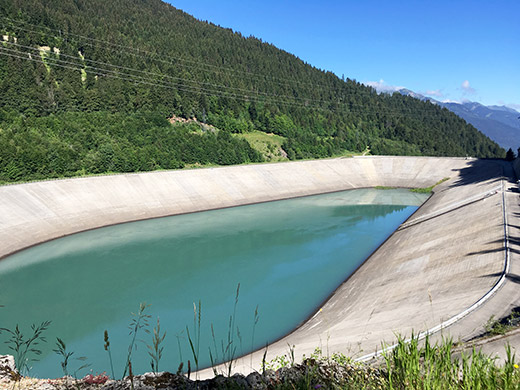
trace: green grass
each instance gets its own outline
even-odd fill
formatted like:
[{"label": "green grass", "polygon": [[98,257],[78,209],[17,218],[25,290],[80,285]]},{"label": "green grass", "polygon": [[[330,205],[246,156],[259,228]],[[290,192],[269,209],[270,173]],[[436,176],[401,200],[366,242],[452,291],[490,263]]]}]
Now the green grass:
[{"label": "green grass", "polygon": [[506,347],[507,358],[502,366],[494,359],[474,349],[468,354],[461,353],[460,358],[453,355],[454,344],[449,340],[445,340],[440,344],[431,344],[427,338],[422,346],[418,339],[413,337],[408,344],[399,337],[397,347],[385,355],[387,383],[384,388],[391,389],[518,389],[520,385],[520,371],[509,346]]},{"label": "green grass", "polygon": [[[432,344],[428,338],[422,344],[417,337],[412,337],[411,341],[405,342],[403,338],[398,338],[397,347],[383,355],[384,362],[378,366],[355,362],[341,355],[330,357],[323,357],[320,353],[314,354],[300,365],[296,365],[296,372],[303,373],[295,380],[278,383],[270,388],[279,389],[379,389],[397,390],[414,389],[420,390],[453,389],[520,389],[520,371],[510,347],[506,346],[506,359],[502,363],[474,349],[468,354],[462,354],[459,358],[453,354],[454,344],[449,340],[444,340],[439,344]],[[288,364],[287,357],[276,359],[273,364],[286,368]]]},{"label": "green grass", "polygon": [[260,152],[266,161],[276,162],[281,161],[286,161],[290,160],[286,156],[281,147],[286,138],[284,137],[269,133],[262,132],[257,130],[251,132],[238,134],[234,135],[235,137],[247,140],[252,148]]},{"label": "green grass", "polygon": [[431,193],[436,186],[450,179],[449,177],[445,177],[437,182],[437,183],[429,187],[422,188],[418,188],[410,189],[411,192],[420,193]]},{"label": "green grass", "polygon": [[518,327],[520,323],[520,311],[518,308],[514,308],[510,315],[504,318],[500,319],[496,319],[494,315],[491,316],[488,321],[485,325],[485,329],[486,333],[484,336],[490,336],[503,335],[512,330]]},{"label": "green grass", "polygon": [[328,158],[340,158],[342,157],[351,158],[355,156],[361,156],[365,155],[363,153],[365,152],[357,152],[346,150],[343,151],[339,153],[335,153],[330,157]]},{"label": "green grass", "polygon": [[46,51],[42,49],[40,49],[40,56],[45,67],[47,71],[47,73],[50,73],[51,71],[50,65],[49,65],[47,60],[50,55],[49,52]]},{"label": "green grass", "polygon": [[12,372],[11,377],[16,380],[20,379],[22,375],[29,373],[32,363],[33,362],[38,360],[38,356],[42,354],[42,352],[40,344],[45,343],[46,339],[44,334],[48,329],[51,323],[50,321],[45,321],[38,325],[33,324],[31,327],[31,332],[29,336],[24,336],[24,335],[17,324],[14,330],[6,328],[0,328],[0,333],[5,333],[9,336],[5,343],[12,354],[15,360],[18,373]]},{"label": "green grass", "polygon": [[[262,132],[263,131],[254,130],[246,133],[234,134],[235,137],[247,140],[253,149],[254,149],[261,153],[266,162],[272,162],[289,161],[282,148],[282,145],[286,138],[275,134]],[[356,152],[345,150],[339,153],[336,153],[329,157],[324,158],[335,158],[359,156],[369,154],[370,152],[368,148],[362,152]],[[310,158],[306,159],[299,159],[299,161],[306,160],[313,160],[317,158]]]}]

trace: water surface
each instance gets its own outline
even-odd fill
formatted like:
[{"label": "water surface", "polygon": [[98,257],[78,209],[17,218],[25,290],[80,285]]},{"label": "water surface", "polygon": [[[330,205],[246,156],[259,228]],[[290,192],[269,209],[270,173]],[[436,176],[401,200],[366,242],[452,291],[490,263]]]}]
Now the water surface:
[{"label": "water surface", "polygon": [[[30,248],[0,261],[0,319],[0,327],[14,328],[17,323],[27,335],[31,324],[52,320],[40,361],[32,363],[31,375],[43,377],[63,376],[59,357],[54,353],[56,337],[60,337],[74,353],[68,370],[73,373],[82,363],[73,359],[85,355],[91,366],[77,374],[110,372],[108,356],[103,347],[103,330],[109,332],[116,377],[122,375],[130,341],[128,326],[142,301],[150,305],[145,312],[151,315],[149,331],[160,318],[161,329],[166,331],[165,348],[159,369],[176,372],[180,361],[195,363],[187,339],[187,326],[195,343],[198,333],[194,327],[194,305],[202,304],[199,367],[210,366],[209,347],[215,359],[221,359],[228,343],[228,334],[238,283],[240,288],[233,326],[231,347],[239,355],[264,346],[286,334],[315,312],[322,303],[427,197],[404,190],[383,190],[363,189],[149,220],[107,227],[73,235]],[[141,330],[132,356],[134,372],[150,371],[150,359],[146,345],[151,345],[152,336]],[[10,353],[6,345],[0,344],[0,354]],[[255,308],[258,308],[258,320],[255,326]],[[6,334],[0,336],[0,341],[6,341]],[[211,324],[216,337],[212,337]]]}]

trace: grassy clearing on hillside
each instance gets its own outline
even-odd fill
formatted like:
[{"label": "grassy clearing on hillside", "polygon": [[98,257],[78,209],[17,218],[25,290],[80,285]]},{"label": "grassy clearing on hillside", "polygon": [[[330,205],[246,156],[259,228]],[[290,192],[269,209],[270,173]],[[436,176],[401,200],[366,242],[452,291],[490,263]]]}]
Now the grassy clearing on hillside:
[{"label": "grassy clearing on hillside", "polygon": [[287,154],[282,150],[282,145],[286,138],[275,134],[262,132],[257,130],[247,133],[235,134],[234,136],[248,141],[252,148],[260,152],[266,161],[278,162],[279,161],[288,161]]}]

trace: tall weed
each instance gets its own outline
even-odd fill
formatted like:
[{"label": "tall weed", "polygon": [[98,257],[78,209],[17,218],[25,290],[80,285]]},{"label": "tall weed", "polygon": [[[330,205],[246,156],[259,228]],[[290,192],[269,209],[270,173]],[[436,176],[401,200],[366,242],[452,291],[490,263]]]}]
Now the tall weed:
[{"label": "tall weed", "polygon": [[20,375],[27,375],[31,368],[31,363],[40,360],[35,357],[40,356],[42,352],[39,345],[46,342],[46,339],[43,334],[49,327],[52,321],[45,321],[38,325],[31,325],[32,334],[26,338],[21,331],[18,324],[16,325],[14,330],[6,328],[0,328],[0,333],[4,332],[10,335],[8,339],[4,342],[13,353],[14,359]]},{"label": "tall weed", "polygon": [[129,326],[130,331],[129,334],[131,337],[131,341],[129,345],[128,350],[126,362],[122,377],[124,378],[128,371],[131,376],[132,359],[132,355],[134,348],[137,349],[136,339],[139,332],[142,328],[145,332],[149,333],[148,329],[147,329],[149,325],[148,321],[151,316],[144,313],[146,308],[150,306],[145,303],[141,303],[139,309],[138,313],[132,313],[133,318]]}]

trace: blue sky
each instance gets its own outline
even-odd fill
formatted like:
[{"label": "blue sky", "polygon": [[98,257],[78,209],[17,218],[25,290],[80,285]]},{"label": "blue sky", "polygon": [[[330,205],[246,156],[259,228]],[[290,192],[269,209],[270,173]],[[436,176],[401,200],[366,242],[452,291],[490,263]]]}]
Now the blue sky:
[{"label": "blue sky", "polygon": [[243,1],[233,0],[168,0],[170,4],[196,17],[240,32],[246,36],[253,35],[295,55],[312,65],[358,81],[385,88],[404,87],[440,100],[462,101],[466,100],[477,101],[487,105],[496,104],[507,104],[520,110],[520,0],[434,0],[357,0],[332,1],[284,0]]}]

